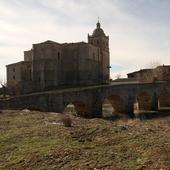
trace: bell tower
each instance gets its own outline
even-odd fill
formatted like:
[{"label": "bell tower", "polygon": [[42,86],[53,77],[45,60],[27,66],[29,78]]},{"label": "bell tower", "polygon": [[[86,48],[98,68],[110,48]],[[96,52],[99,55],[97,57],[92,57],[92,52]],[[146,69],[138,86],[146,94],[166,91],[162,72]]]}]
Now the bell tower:
[{"label": "bell tower", "polygon": [[99,74],[100,82],[103,83],[109,83],[110,75],[110,61],[109,44],[109,36],[106,36],[103,30],[99,21],[98,21],[96,25],[96,29],[94,30],[92,35],[88,35],[88,43],[99,48],[98,50],[100,58],[100,69]]}]

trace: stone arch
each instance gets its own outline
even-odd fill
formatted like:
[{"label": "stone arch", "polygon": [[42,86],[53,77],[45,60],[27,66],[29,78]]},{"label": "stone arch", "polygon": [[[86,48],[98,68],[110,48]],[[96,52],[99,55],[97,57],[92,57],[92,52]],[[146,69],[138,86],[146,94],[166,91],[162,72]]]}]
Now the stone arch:
[{"label": "stone arch", "polygon": [[170,92],[167,90],[162,90],[159,95],[158,98],[158,109],[170,109]]},{"label": "stone arch", "polygon": [[112,105],[108,99],[105,99],[102,104],[102,116],[105,117],[112,117],[114,112],[114,109]]},{"label": "stone arch", "polygon": [[68,103],[65,108],[64,111],[64,113],[68,112],[66,113],[70,113],[72,112],[74,114],[79,115],[77,116],[88,117],[89,115],[89,109],[88,105],[81,101],[75,101]]},{"label": "stone arch", "polygon": [[104,99],[103,104],[107,104],[111,106],[109,107],[113,107],[109,110],[111,110],[113,115],[119,114],[120,112],[120,114],[125,113],[125,105],[123,100],[120,96],[116,95],[112,95]]},{"label": "stone arch", "polygon": [[152,110],[152,98],[150,94],[146,92],[143,91],[143,92],[138,93],[136,97],[136,101],[134,109],[135,108],[137,110]]}]

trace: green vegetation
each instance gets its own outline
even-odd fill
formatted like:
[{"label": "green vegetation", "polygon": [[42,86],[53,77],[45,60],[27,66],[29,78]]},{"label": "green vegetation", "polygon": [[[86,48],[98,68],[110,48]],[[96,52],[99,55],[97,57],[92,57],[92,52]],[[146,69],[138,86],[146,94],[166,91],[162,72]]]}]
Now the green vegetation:
[{"label": "green vegetation", "polygon": [[101,119],[84,119],[70,115],[72,123],[72,127],[65,127],[61,122],[62,115],[55,113],[45,113],[32,111],[30,112],[26,110],[22,111],[8,111],[10,110],[0,113],[0,169],[5,170],[11,169],[40,170],[61,169],[65,170],[76,169],[93,169],[130,170],[160,169],[167,170],[170,165],[170,117],[148,120],[143,121],[135,120],[122,120],[112,121]]}]

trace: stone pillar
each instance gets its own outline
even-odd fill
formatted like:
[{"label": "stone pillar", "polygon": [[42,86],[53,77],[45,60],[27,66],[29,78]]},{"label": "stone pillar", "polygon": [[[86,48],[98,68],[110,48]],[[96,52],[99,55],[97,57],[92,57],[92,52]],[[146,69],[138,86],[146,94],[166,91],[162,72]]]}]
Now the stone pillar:
[{"label": "stone pillar", "polygon": [[152,96],[151,110],[154,111],[158,111],[158,98],[155,92],[154,93]]},{"label": "stone pillar", "polygon": [[92,95],[94,96],[90,99],[89,103],[90,109],[90,117],[102,117],[102,99],[100,94],[102,93],[97,91]]},{"label": "stone pillar", "polygon": [[128,98],[124,101],[126,102],[125,105],[125,112],[130,118],[134,118],[135,117],[134,112],[134,102],[135,100],[133,96],[128,96]]},{"label": "stone pillar", "polygon": [[63,113],[64,110],[66,106],[64,102],[63,103],[63,98],[61,94],[49,94],[48,99],[47,103],[48,101],[48,111],[53,112]]},{"label": "stone pillar", "polygon": [[90,113],[90,117],[102,117],[102,103],[97,103],[97,104],[91,107]]}]

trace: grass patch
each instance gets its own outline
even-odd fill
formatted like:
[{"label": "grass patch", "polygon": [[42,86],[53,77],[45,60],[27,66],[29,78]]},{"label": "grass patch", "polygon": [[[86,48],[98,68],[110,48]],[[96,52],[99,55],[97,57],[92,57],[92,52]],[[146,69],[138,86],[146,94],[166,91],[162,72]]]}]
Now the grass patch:
[{"label": "grass patch", "polygon": [[143,169],[168,169],[170,164],[169,158],[170,148],[170,117],[142,121],[136,120],[128,120],[124,121],[120,120],[114,121],[110,121],[102,119],[85,119],[69,115],[72,121],[72,126],[68,128],[63,125],[61,121],[63,115],[55,113],[46,113],[31,111],[29,112],[5,110],[0,115],[0,169],[65,169],[118,169],[132,170]]}]

